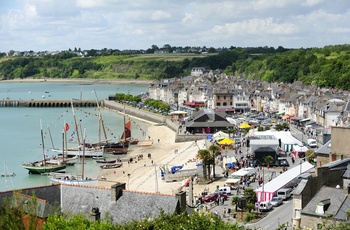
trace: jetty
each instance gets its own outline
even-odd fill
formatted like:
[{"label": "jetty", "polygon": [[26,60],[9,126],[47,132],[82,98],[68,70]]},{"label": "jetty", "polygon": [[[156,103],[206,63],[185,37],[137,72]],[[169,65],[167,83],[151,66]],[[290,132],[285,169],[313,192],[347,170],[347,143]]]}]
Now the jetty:
[{"label": "jetty", "polygon": [[[52,107],[71,107],[72,102],[74,107],[96,107],[97,105],[97,101],[95,100],[72,100],[74,101],[68,100],[0,100],[0,107]],[[103,100],[99,100],[98,102],[100,105],[104,105]]]}]

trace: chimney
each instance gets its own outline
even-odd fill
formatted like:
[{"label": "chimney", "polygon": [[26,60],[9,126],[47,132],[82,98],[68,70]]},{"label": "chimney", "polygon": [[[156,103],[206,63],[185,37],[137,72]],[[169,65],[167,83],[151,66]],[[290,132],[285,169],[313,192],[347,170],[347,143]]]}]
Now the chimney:
[{"label": "chimney", "polygon": [[176,192],[176,196],[178,199],[179,207],[177,209],[177,213],[181,213],[186,210],[186,192],[182,191],[181,191],[177,193]]},{"label": "chimney", "polygon": [[118,183],[120,182],[116,183],[116,184],[111,186],[111,197],[112,201],[117,201],[123,194],[123,190],[127,189],[126,188],[126,184],[124,183]]}]

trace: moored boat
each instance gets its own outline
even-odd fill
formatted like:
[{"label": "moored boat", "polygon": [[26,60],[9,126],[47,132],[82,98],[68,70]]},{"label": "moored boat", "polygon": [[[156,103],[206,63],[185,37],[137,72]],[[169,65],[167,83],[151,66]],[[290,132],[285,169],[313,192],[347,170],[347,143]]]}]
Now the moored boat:
[{"label": "moored boat", "polygon": [[60,163],[56,164],[48,163],[47,160],[45,153],[44,138],[42,126],[41,121],[40,119],[41,134],[42,144],[43,160],[32,162],[34,163],[22,163],[22,167],[26,169],[27,169],[29,174],[38,174],[52,172],[59,171],[66,168],[66,164],[64,163]]},{"label": "moored boat", "polygon": [[53,182],[60,183],[60,184],[79,185],[86,185],[97,186],[98,184],[98,179],[96,178],[83,177],[82,175],[75,175],[63,173],[50,173],[48,176],[49,179]]},{"label": "moored boat", "polygon": [[95,163],[116,163],[117,160],[115,159],[108,160],[106,159],[100,159],[95,161],[97,162]]},{"label": "moored boat", "polygon": [[101,165],[100,168],[103,169],[112,169],[121,167],[123,164],[124,163],[118,162],[113,164]]},{"label": "moored boat", "polygon": [[27,169],[29,174],[39,174],[53,172],[59,171],[66,168],[66,164],[54,164],[48,163],[44,161],[38,161],[36,162],[25,164],[23,162],[22,167],[26,169]]}]

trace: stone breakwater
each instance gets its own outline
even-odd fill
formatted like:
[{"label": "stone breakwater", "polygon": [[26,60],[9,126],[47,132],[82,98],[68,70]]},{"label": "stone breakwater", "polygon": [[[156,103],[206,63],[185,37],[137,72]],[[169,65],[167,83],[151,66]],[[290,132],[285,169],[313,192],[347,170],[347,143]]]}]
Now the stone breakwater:
[{"label": "stone breakwater", "polygon": [[121,113],[124,113],[130,116],[136,117],[137,118],[155,123],[161,124],[165,125],[173,131],[175,132],[175,143],[182,142],[192,141],[206,139],[207,135],[197,135],[199,134],[193,135],[180,135],[178,131],[178,123],[173,121],[168,117],[150,112],[145,110],[127,105],[124,106],[124,104],[113,101],[104,100],[103,103],[104,106],[111,109],[116,110]]}]

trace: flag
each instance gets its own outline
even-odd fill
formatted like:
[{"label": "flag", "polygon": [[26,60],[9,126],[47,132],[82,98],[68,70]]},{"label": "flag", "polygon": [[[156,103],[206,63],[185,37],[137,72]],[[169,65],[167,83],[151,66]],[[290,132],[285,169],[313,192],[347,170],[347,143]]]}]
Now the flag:
[{"label": "flag", "polygon": [[68,123],[66,123],[64,127],[64,131],[68,131],[69,129],[70,128]]}]

